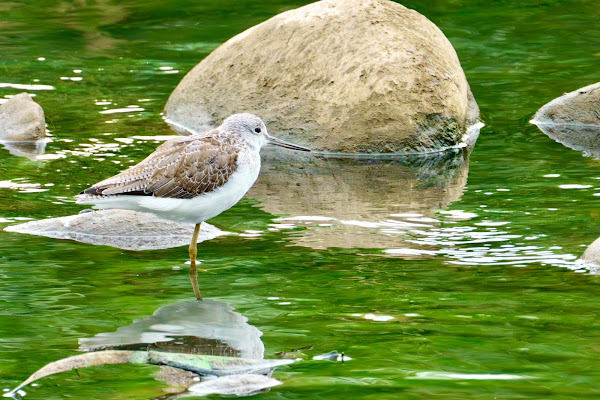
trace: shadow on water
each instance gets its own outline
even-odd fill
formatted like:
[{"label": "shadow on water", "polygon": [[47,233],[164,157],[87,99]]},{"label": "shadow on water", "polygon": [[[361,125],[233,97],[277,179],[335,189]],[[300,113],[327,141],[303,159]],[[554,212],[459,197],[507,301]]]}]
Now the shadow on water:
[{"label": "shadow on water", "polygon": [[437,211],[460,199],[467,183],[469,154],[468,149],[456,149],[442,153],[420,156],[402,156],[354,157],[334,158],[330,156],[293,154],[283,162],[273,162],[287,156],[279,152],[265,151],[265,160],[258,180],[247,195],[259,200],[261,208],[271,214],[286,216],[276,219],[273,228],[280,229],[307,227],[292,239],[295,244],[313,248],[386,248],[397,245],[401,237],[410,229],[431,227],[438,222],[433,218]]}]

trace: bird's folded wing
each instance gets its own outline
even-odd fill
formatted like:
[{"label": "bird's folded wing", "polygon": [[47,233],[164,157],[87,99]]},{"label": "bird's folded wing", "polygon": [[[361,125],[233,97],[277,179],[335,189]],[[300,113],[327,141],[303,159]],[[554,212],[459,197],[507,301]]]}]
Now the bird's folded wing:
[{"label": "bird's folded wing", "polygon": [[175,161],[166,168],[155,169],[150,178],[146,190],[152,192],[156,197],[189,198],[210,192],[224,185],[236,169],[238,156],[238,148],[211,138],[196,140],[188,144]]},{"label": "bird's folded wing", "polygon": [[140,163],[119,174],[100,182],[88,189],[83,193],[102,195],[134,194],[170,198],[191,198],[211,191],[223,185],[229,178],[236,168],[238,155],[237,148],[210,137],[183,137],[170,140],[158,147],[153,153]]}]

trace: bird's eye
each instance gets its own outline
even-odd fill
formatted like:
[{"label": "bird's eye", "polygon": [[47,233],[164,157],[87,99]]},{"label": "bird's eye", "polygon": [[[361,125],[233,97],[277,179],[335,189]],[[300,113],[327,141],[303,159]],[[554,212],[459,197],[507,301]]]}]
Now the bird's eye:
[{"label": "bird's eye", "polygon": [[261,128],[260,127],[256,127],[258,128],[254,128],[256,129],[254,130],[256,133],[260,133],[261,132]]}]

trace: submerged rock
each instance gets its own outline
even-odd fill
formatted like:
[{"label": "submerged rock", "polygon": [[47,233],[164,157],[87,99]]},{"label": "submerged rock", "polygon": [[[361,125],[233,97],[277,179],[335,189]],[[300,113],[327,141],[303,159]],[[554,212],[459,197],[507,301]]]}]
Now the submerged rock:
[{"label": "submerged rock", "polygon": [[318,150],[354,153],[429,152],[451,147],[460,143],[469,125],[476,122],[479,112],[455,51],[446,37],[431,21],[415,11],[389,0],[323,0],[276,16],[232,38],[214,51],[187,74],[170,97],[165,108],[166,120],[178,133],[200,132],[217,124],[231,114],[243,111],[258,114],[278,136]]},{"label": "submerged rock", "polygon": [[44,139],[46,131],[44,113],[40,105],[35,102],[28,93],[21,93],[11,98],[5,103],[0,106],[0,141],[24,141],[29,142]]},{"label": "submerged rock", "polygon": [[600,82],[599,82],[565,94],[551,101],[538,110],[531,122],[538,125],[548,124],[557,125],[589,125],[600,126]]},{"label": "submerged rock", "polygon": [[[275,367],[292,363],[292,360],[264,360],[264,346],[261,340],[262,332],[248,323],[248,319],[226,303],[206,299],[202,301],[192,300],[185,300],[159,308],[152,316],[138,320],[113,332],[100,333],[90,338],[79,338],[80,351],[92,352],[121,351],[149,351],[153,354],[181,354],[179,360],[183,361],[204,355],[211,357],[217,356],[221,359],[211,361],[211,368],[201,371],[189,372],[189,368],[181,369],[182,365],[176,358],[163,363],[161,369],[155,375],[156,379],[166,383],[170,386],[164,389],[166,393],[178,393],[172,399],[194,395],[217,393],[223,394],[250,395],[282,383],[269,377]],[[154,357],[156,363],[160,362],[160,357]],[[181,392],[186,389],[190,392]]]},{"label": "submerged rock", "polygon": [[[194,224],[183,224],[161,219],[151,214],[117,209],[95,211],[69,216],[28,222],[23,224],[8,226],[4,230],[10,232],[23,233],[61,239],[69,239],[96,245],[106,245],[127,250],[145,250],[170,248],[189,244],[194,230]],[[209,240],[228,233],[204,222],[201,226],[198,242]]]}]

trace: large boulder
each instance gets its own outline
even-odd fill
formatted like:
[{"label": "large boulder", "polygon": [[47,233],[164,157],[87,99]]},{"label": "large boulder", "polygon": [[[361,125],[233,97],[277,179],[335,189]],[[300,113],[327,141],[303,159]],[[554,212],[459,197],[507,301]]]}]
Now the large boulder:
[{"label": "large boulder", "polygon": [[22,93],[13,97],[8,101],[0,106],[0,140],[5,141],[34,141],[44,139],[46,131],[45,126],[45,119],[42,107],[38,104],[26,93]]},{"label": "large boulder", "polygon": [[589,125],[600,126],[600,82],[581,88],[557,98],[546,104],[538,110],[531,122],[540,125],[544,124],[567,125]]},{"label": "large boulder", "polygon": [[262,117],[277,135],[315,149],[339,152],[414,152],[437,151],[459,144],[469,125],[476,122],[479,112],[455,51],[440,29],[421,14],[389,0],[323,0],[276,16],[234,37],[215,50],[187,74],[170,97],[165,108],[165,120],[179,133],[198,132],[219,124],[225,117],[238,112],[252,112]]}]

